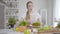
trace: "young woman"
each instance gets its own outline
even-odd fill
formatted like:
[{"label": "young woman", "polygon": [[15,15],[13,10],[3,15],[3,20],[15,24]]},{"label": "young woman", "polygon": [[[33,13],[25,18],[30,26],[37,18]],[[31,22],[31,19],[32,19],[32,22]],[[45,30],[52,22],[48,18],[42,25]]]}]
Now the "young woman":
[{"label": "young woman", "polygon": [[33,9],[33,2],[29,1],[28,1],[26,5],[27,9],[27,10],[26,14],[23,15],[21,19],[23,19],[29,21],[32,25],[33,22],[38,21],[40,22],[41,20],[41,15],[40,17],[39,13],[32,11]]}]

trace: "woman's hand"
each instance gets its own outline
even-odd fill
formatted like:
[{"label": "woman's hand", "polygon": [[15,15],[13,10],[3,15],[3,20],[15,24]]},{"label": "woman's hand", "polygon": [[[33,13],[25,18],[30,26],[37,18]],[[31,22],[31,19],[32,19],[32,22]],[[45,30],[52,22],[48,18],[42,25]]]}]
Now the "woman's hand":
[{"label": "woman's hand", "polygon": [[20,21],[21,21],[25,20],[21,17]]}]

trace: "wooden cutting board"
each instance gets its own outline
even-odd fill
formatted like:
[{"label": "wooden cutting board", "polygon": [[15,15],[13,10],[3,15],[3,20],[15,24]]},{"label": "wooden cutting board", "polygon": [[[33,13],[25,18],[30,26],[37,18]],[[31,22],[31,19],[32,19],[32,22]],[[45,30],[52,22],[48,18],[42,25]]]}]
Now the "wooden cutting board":
[{"label": "wooden cutting board", "polygon": [[46,30],[38,32],[37,34],[60,34],[60,30],[58,29],[53,29],[51,30]]}]

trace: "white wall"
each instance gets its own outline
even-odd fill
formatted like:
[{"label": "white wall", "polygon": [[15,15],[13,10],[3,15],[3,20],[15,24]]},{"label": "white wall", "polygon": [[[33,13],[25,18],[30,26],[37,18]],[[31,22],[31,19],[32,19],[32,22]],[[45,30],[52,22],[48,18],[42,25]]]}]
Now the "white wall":
[{"label": "white wall", "polygon": [[55,16],[54,14],[55,18],[59,19],[57,18],[60,18],[60,0],[54,0],[56,1],[55,6]]},{"label": "white wall", "polygon": [[59,22],[55,22],[54,20],[59,20],[60,18],[60,0],[54,0],[54,9],[53,13],[54,11],[53,18],[55,28],[56,27],[58,23]]}]

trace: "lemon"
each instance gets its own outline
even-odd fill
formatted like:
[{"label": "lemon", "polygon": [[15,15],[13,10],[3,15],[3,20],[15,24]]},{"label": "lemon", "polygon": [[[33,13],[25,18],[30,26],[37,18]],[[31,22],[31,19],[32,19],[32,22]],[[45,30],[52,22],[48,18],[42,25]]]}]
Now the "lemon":
[{"label": "lemon", "polygon": [[16,29],[15,27],[15,31],[18,32],[19,30],[18,26]]}]

